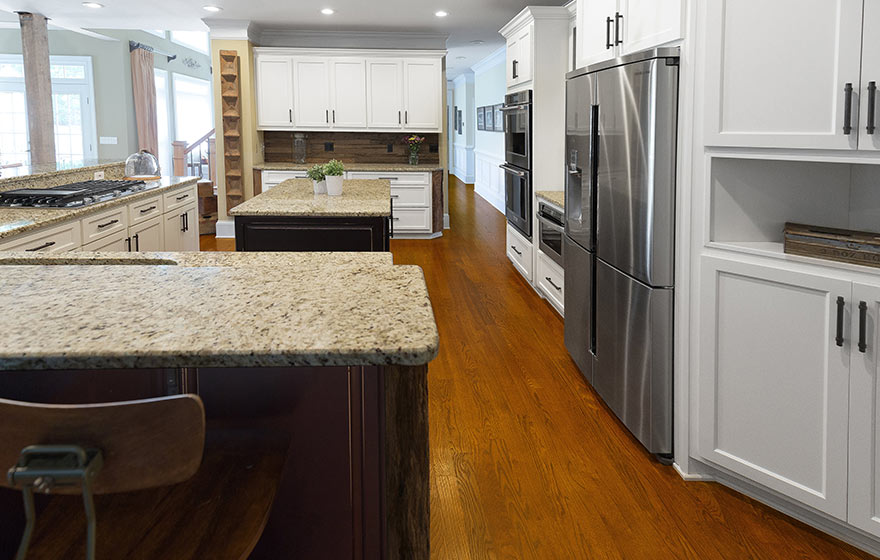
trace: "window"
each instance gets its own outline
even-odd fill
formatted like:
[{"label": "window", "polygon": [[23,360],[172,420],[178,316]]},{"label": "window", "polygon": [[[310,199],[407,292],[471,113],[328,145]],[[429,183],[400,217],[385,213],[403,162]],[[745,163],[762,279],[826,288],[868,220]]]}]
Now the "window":
[{"label": "window", "polygon": [[209,37],[207,32],[191,31],[170,31],[170,39],[174,42],[205,54],[209,54],[210,50]]},{"label": "window", "polygon": [[[92,69],[90,57],[52,56],[50,60],[50,73],[52,81],[52,102],[55,128],[56,162],[76,163],[97,158],[95,115],[93,100]],[[27,164],[29,160],[28,135],[23,63],[21,55],[0,55],[0,164],[20,163]]]},{"label": "window", "polygon": [[166,36],[166,32],[163,30],[141,30],[143,31],[150,34],[164,39]]},{"label": "window", "polygon": [[156,96],[156,100],[159,152],[158,157],[161,170],[166,175],[172,175],[173,166],[172,159],[172,147],[171,143],[174,139],[171,136],[172,122],[170,104],[170,93],[168,71],[154,68]]},{"label": "window", "polygon": [[175,128],[176,141],[184,140],[191,145],[214,127],[213,118],[213,100],[210,82],[175,73],[172,78]]}]

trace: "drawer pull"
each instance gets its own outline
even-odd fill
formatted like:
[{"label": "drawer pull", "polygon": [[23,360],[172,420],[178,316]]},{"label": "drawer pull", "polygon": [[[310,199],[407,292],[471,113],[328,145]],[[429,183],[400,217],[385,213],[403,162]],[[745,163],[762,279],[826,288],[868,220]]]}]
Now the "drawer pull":
[{"label": "drawer pull", "polygon": [[157,206],[153,205],[155,206],[151,206],[148,208],[140,210],[140,213],[143,214],[151,211],[157,209]]},{"label": "drawer pull", "polygon": [[28,252],[32,252],[39,251],[41,250],[55,245],[57,243],[55,241],[45,242],[44,244],[34,248],[29,249],[25,250]]},{"label": "drawer pull", "polygon": [[185,194],[179,197],[176,197],[176,200],[179,201],[183,200],[189,197],[189,194]]},{"label": "drawer pull", "polygon": [[521,256],[524,254],[518,250],[515,246],[511,245],[510,247],[517,255]]},{"label": "drawer pull", "polygon": [[398,217],[393,217],[392,220],[394,221],[398,221],[401,219]]},{"label": "drawer pull", "polygon": [[554,283],[550,277],[545,277],[545,280],[554,288],[558,291],[562,291],[562,288]]},{"label": "drawer pull", "polygon": [[105,227],[107,227],[120,222],[119,221],[118,219],[115,219],[103,224],[98,224],[97,227],[98,229],[102,229]]},{"label": "drawer pull", "polygon": [[399,178],[397,177],[380,177],[377,179],[382,180],[399,180]]},{"label": "drawer pull", "polygon": [[391,195],[392,200],[393,199],[395,199],[399,198],[399,195]]}]

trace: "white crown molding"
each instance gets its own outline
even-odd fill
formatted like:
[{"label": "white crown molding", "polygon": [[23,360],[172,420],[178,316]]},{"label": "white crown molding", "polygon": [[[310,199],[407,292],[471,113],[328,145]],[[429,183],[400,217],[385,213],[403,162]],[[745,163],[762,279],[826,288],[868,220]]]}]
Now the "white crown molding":
[{"label": "white crown molding", "polygon": [[259,34],[258,45],[269,47],[323,48],[344,49],[397,49],[420,50],[445,50],[448,34],[438,33],[392,32],[346,31],[269,29],[262,29]]},{"label": "white crown molding", "polygon": [[209,27],[209,35],[212,40],[244,40],[254,42],[258,31],[248,20],[234,20],[214,18],[203,18],[203,22]]},{"label": "white crown molding", "polygon": [[507,37],[521,28],[530,23],[537,20],[570,20],[571,16],[568,8],[564,6],[529,6],[525,8],[499,31],[502,36]]},{"label": "white crown molding", "polygon": [[389,49],[343,48],[313,48],[279,47],[274,46],[270,47],[263,46],[254,48],[254,54],[273,55],[320,56],[341,56],[386,58],[441,58],[446,55],[446,50],[411,50]]},{"label": "white crown molding", "polygon": [[453,85],[457,85],[461,83],[470,84],[474,84],[475,74],[469,70],[455,77],[452,81]]},{"label": "white crown molding", "polygon": [[576,17],[577,11],[577,0],[572,0],[563,6],[563,7],[567,9],[571,18]]},{"label": "white crown molding", "polygon": [[499,64],[506,63],[506,46],[502,46],[497,50],[480,61],[471,66],[471,70],[476,74],[482,73],[484,71]]}]

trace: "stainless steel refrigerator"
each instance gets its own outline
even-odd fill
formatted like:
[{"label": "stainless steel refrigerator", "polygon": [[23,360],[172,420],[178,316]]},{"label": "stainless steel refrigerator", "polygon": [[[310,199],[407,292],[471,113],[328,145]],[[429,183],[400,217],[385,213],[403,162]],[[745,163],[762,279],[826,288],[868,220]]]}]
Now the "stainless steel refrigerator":
[{"label": "stainless steel refrigerator", "polygon": [[664,461],[672,458],[672,414],[675,193],[679,55],[678,49],[663,48],[630,55],[567,74],[565,297],[565,344],[584,375],[614,413],[645,446]]}]

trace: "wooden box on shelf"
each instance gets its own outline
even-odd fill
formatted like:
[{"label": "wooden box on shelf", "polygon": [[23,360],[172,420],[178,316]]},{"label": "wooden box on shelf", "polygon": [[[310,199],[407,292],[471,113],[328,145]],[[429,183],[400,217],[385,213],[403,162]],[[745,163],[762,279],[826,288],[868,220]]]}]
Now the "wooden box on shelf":
[{"label": "wooden box on shelf", "polygon": [[792,223],[786,223],[784,231],[784,253],[812,257],[880,268],[880,233],[848,230]]}]

